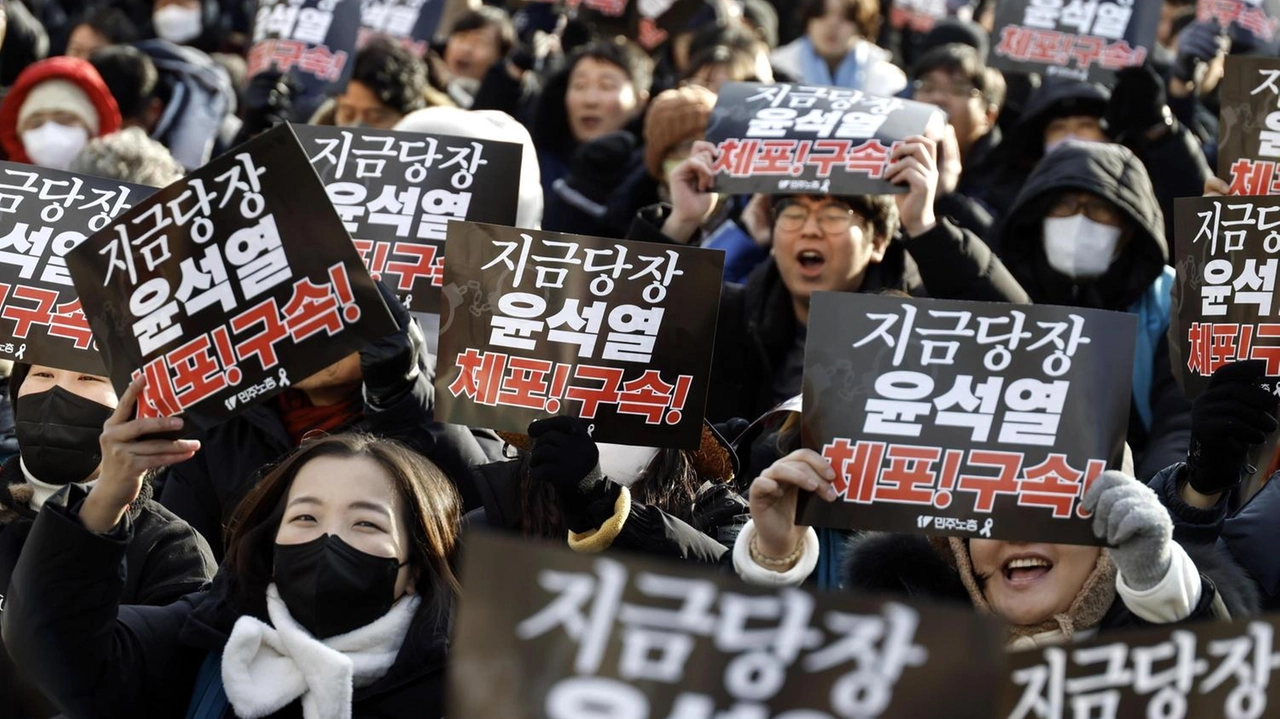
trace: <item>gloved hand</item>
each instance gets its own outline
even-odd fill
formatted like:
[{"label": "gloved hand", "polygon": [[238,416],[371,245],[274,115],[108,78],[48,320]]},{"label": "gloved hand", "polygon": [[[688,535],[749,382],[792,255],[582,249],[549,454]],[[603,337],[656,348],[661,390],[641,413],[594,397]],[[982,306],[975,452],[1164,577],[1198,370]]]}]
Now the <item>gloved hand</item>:
[{"label": "gloved hand", "polygon": [[715,431],[727,442],[731,443],[739,437],[750,425],[749,421],[740,417],[734,417],[724,422],[711,425]]},{"label": "gloved hand", "polygon": [[1229,40],[1220,26],[1215,22],[1197,22],[1190,23],[1177,37],[1177,53],[1172,68],[1173,76],[1184,82],[1196,81],[1198,67],[1213,60],[1220,53],[1225,52]]},{"label": "gloved hand", "polygon": [[1265,360],[1247,360],[1224,365],[1213,373],[1206,389],[1194,401],[1192,411],[1192,434],[1187,458],[1188,482],[1193,490],[1205,495],[1212,495],[1231,489],[1240,482],[1245,471],[1249,446],[1264,443],[1268,434],[1277,430],[1278,424],[1274,414],[1280,401],[1274,394],[1260,386],[1265,372]]},{"label": "gloved hand", "polygon": [[240,139],[247,140],[280,124],[292,120],[293,104],[293,96],[298,90],[297,84],[290,74],[272,70],[257,74],[247,84],[244,94],[245,106],[244,123],[240,132]]},{"label": "gloved hand", "polygon": [[418,323],[393,293],[380,281],[375,283],[399,329],[395,332],[365,346],[360,352],[360,363],[366,400],[375,407],[386,407],[393,403],[412,387],[421,371],[420,360],[427,354],[425,339]]},{"label": "gloved hand", "polygon": [[1153,588],[1167,575],[1172,563],[1171,551],[1173,524],[1168,511],[1161,503],[1153,490],[1123,472],[1112,470],[1103,473],[1091,484],[1084,497],[1083,506],[1094,515],[1093,528],[1094,534],[1111,546],[1110,554],[1126,584],[1134,590],[1143,591]]},{"label": "gloved hand", "polygon": [[1115,141],[1131,147],[1139,146],[1146,142],[1146,134],[1155,127],[1166,124],[1168,99],[1164,81],[1149,62],[1141,66],[1125,68],[1119,71],[1109,104],[1104,114],[1108,132]]},{"label": "gloved hand", "polygon": [[608,481],[598,466],[599,453],[595,443],[587,431],[587,423],[575,417],[559,416],[532,422],[527,431],[533,443],[529,467],[530,478],[533,482],[550,484],[555,490],[566,527],[577,534],[597,528],[613,514],[614,504],[621,486]]}]

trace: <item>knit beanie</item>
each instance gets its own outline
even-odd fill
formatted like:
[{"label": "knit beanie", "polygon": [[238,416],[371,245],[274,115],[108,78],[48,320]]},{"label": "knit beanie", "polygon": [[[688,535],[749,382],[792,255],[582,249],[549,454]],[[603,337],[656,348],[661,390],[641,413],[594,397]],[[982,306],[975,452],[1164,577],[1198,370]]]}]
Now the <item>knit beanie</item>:
[{"label": "knit beanie", "polygon": [[97,111],[86,92],[73,82],[65,79],[53,78],[37,84],[27,95],[19,109],[18,120],[19,128],[33,114],[43,111],[62,111],[72,113],[84,121],[89,130],[90,136],[97,136],[100,128],[100,121]]},{"label": "knit beanie", "polygon": [[664,91],[650,102],[644,128],[645,152],[645,165],[652,177],[659,180],[663,179],[662,164],[667,154],[685,140],[702,138],[705,134],[709,119],[717,99],[715,94],[701,86],[691,85],[686,87]]}]

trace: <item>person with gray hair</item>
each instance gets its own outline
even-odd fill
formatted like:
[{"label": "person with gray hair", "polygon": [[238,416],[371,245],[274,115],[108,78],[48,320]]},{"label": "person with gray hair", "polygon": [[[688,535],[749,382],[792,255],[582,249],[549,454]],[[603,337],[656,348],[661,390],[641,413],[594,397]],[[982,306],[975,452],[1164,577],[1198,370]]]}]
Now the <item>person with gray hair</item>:
[{"label": "person with gray hair", "polygon": [[90,141],[76,156],[69,167],[70,171],[155,187],[164,187],[182,178],[186,171],[163,144],[151,139],[141,128],[131,127]]}]

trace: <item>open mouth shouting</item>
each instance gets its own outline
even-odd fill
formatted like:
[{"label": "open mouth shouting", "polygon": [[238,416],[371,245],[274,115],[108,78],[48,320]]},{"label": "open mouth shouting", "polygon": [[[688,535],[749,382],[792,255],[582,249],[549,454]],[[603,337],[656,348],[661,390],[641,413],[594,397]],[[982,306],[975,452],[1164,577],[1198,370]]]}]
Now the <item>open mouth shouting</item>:
[{"label": "open mouth shouting", "polygon": [[1001,572],[1006,582],[1014,588],[1035,585],[1053,570],[1053,562],[1041,555],[1029,554],[1021,554],[1008,558],[1001,568]]},{"label": "open mouth shouting", "polygon": [[816,249],[805,249],[796,254],[796,260],[800,273],[804,277],[812,279],[821,276],[826,263],[826,259],[823,253]]}]

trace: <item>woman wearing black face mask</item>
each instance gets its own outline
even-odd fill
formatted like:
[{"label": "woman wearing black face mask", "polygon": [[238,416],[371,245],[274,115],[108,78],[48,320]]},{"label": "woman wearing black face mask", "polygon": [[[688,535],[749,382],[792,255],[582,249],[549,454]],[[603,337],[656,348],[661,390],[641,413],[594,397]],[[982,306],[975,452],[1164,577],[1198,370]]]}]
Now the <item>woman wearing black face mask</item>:
[{"label": "woman wearing black face mask", "polygon": [[442,715],[444,672],[449,619],[457,586],[449,561],[457,541],[461,502],[449,479],[427,460],[394,442],[348,433],[309,442],[269,472],[234,512],[225,562],[210,586],[164,607],[121,606],[116,567],[131,526],[121,520],[147,469],[183,459],[191,448],[182,441],[137,439],[181,426],[175,418],[128,420],[142,384],[131,385],[103,431],[104,466],[97,483],[82,503],[69,509],[47,508],[38,519],[13,578],[14,593],[2,625],[12,653],[64,713],[77,717],[193,717],[213,719],[301,716],[305,719],[348,719],[353,716],[417,717]]},{"label": "woman wearing black face mask", "polygon": [[[72,484],[71,500],[84,497],[83,485],[98,478],[101,456],[99,438],[118,401],[109,378],[44,366],[16,363],[9,379],[20,452],[0,466],[0,619],[11,601],[10,580],[39,510],[59,489]],[[122,601],[129,604],[165,605],[203,586],[217,570],[209,547],[196,531],[151,499],[151,487],[145,483],[126,511],[133,528],[133,537],[124,548]],[[26,666],[11,663],[4,645],[0,645],[0,718],[52,716],[52,706],[26,678]]]}]

